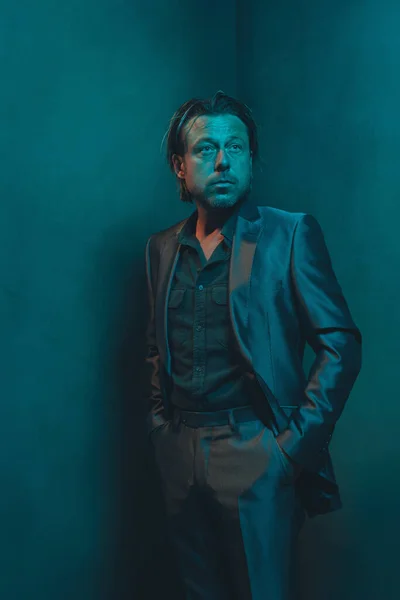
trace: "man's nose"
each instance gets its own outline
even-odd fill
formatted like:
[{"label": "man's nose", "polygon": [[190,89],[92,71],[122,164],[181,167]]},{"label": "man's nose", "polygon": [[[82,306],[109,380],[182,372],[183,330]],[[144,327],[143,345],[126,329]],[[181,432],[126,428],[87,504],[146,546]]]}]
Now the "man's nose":
[{"label": "man's nose", "polygon": [[222,150],[221,149],[217,155],[216,162],[216,168],[219,170],[225,169],[229,167],[229,161],[228,154]]}]

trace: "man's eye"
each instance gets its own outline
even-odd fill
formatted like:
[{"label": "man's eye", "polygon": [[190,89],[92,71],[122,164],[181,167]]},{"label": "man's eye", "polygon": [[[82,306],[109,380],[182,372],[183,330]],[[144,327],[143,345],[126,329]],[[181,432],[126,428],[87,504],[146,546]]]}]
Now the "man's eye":
[{"label": "man's eye", "polygon": [[[201,153],[209,153],[210,151],[214,151],[214,147],[210,145],[205,145],[207,146],[203,146],[200,150]],[[242,148],[243,147],[239,144],[232,144],[230,148],[234,150],[235,151],[241,150]]]}]

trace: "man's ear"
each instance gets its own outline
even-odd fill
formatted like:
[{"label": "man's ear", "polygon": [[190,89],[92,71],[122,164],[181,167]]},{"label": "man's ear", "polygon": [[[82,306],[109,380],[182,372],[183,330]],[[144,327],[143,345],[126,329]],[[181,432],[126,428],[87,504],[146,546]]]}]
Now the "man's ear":
[{"label": "man's ear", "polygon": [[177,154],[173,154],[172,158],[174,166],[175,172],[178,178],[183,179],[185,178],[184,165],[183,158]]}]

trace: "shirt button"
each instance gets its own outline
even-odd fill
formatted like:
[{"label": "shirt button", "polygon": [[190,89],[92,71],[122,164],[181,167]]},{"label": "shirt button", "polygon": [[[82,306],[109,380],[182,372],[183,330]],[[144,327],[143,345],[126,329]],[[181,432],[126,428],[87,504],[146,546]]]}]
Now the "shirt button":
[{"label": "shirt button", "polygon": [[202,368],[198,366],[197,368],[196,366],[196,370],[195,368],[196,372],[201,372]]},{"label": "shirt button", "polygon": [[202,326],[201,325],[197,325],[196,328],[197,331],[201,331],[202,330]]},{"label": "shirt button", "polygon": [[203,285],[199,285],[198,288],[201,292],[204,288],[204,286]]}]

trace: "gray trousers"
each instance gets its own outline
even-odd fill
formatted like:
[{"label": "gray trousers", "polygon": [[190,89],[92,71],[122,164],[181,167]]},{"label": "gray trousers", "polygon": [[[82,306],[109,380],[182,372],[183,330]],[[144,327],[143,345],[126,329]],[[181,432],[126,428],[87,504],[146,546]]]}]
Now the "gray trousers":
[{"label": "gray trousers", "polygon": [[292,600],[296,597],[294,581],[297,537],[305,519],[305,513],[301,505],[294,482],[294,467],[279,447],[272,431],[258,418],[238,423],[231,419],[229,424],[193,427],[186,425],[179,414],[152,434],[156,463],[160,473],[166,508],[168,531],[185,591],[187,600]]}]

